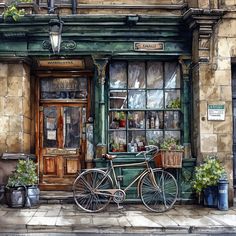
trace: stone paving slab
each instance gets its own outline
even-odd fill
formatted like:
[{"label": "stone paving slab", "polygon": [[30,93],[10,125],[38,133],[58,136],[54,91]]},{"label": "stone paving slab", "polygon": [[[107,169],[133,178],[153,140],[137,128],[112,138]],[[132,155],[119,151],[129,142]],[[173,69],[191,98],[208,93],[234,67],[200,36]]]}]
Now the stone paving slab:
[{"label": "stone paving slab", "polygon": [[175,233],[183,234],[188,233],[228,233],[236,233],[236,208],[231,208],[227,211],[220,211],[216,209],[206,208],[196,205],[178,205],[169,211],[164,213],[156,213],[148,211],[143,205],[135,204],[125,204],[123,209],[117,209],[116,204],[111,204],[107,209],[102,212],[96,213],[86,213],[73,204],[62,204],[44,205],[42,204],[37,207],[31,208],[17,209],[9,208],[4,205],[0,205],[0,232],[5,232],[38,233],[42,232],[47,233],[51,232],[70,233],[124,233],[158,233],[162,234],[166,233],[170,234]]}]

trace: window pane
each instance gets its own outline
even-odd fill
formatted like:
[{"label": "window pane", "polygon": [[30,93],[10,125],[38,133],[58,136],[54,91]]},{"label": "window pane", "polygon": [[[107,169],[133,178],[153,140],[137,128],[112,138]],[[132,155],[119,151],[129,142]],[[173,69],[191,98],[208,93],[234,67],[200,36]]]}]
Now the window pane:
[{"label": "window pane", "polygon": [[144,129],[145,127],[145,113],[141,111],[139,112],[129,112],[128,115],[128,128],[133,128],[138,129],[136,128]]},{"label": "window pane", "polygon": [[146,134],[147,145],[156,145],[160,143],[163,138],[163,132],[161,131],[147,131]]},{"label": "window pane", "polygon": [[167,129],[179,129],[180,127],[180,112],[178,111],[165,111],[164,114],[164,128]]},{"label": "window pane", "polygon": [[178,63],[172,62],[166,62],[165,65],[165,88],[180,88],[180,69]]},{"label": "window pane", "polygon": [[44,132],[43,139],[43,146],[46,147],[54,148],[57,147],[57,111],[56,107],[45,107],[43,111],[44,121],[43,127],[44,125],[43,132]]},{"label": "window pane", "polygon": [[151,90],[147,91],[147,108],[152,109],[158,109],[163,108],[163,91],[161,90]]},{"label": "window pane", "polygon": [[80,122],[82,117],[81,110],[81,108],[79,107],[64,107],[63,112],[64,127],[63,131],[64,135],[63,134],[64,140],[64,147],[73,148],[78,148],[80,145],[81,133],[81,127],[79,127],[83,124]]},{"label": "window pane", "polygon": [[121,111],[122,112],[110,112],[109,115],[109,125],[110,129],[114,129],[125,128],[126,126],[126,113]]},{"label": "window pane", "polygon": [[146,117],[146,129],[163,129],[163,112],[161,111],[148,111]]},{"label": "window pane", "polygon": [[175,109],[179,109],[181,108],[180,97],[180,90],[171,90],[169,91],[165,91],[165,106],[166,108]]},{"label": "window pane", "polygon": [[128,70],[128,87],[131,88],[145,88],[145,63],[141,62],[142,63],[138,62],[140,63],[129,63]]},{"label": "window pane", "polygon": [[160,62],[148,62],[147,65],[147,88],[151,89],[162,88],[163,88],[163,64]]},{"label": "window pane", "polygon": [[146,104],[145,97],[145,91],[139,90],[129,90],[128,101],[128,108],[133,109],[144,109]]},{"label": "window pane", "polygon": [[129,131],[128,134],[128,150],[131,152],[136,152],[140,151],[145,150],[146,143],[145,136],[145,131]]},{"label": "window pane", "polygon": [[110,64],[110,88],[127,88],[127,63],[123,62],[118,62]]},{"label": "window pane", "polygon": [[111,152],[125,152],[127,151],[126,140],[126,131],[112,131],[111,133],[110,131],[109,138],[109,148]]},{"label": "window pane", "polygon": [[40,80],[41,92],[41,99],[87,99],[87,79],[85,78],[58,78],[52,79],[46,78],[48,79],[44,79]]},{"label": "window pane", "polygon": [[180,141],[181,136],[180,135],[180,131],[166,131],[164,135],[166,139],[167,138],[171,138],[172,137],[179,141]]},{"label": "window pane", "polygon": [[113,109],[120,109],[127,108],[127,94],[126,90],[122,91],[116,90],[114,90],[110,92],[110,108]]}]

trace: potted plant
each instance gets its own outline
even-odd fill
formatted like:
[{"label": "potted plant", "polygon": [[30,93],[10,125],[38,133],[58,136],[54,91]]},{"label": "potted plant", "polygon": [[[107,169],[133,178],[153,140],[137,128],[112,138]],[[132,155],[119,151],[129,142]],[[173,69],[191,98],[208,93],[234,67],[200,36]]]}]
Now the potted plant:
[{"label": "potted plant", "polygon": [[172,99],[168,102],[167,107],[167,108],[176,109],[180,109],[181,107],[181,103],[180,98],[175,98],[177,99]]},{"label": "potted plant", "polygon": [[36,166],[35,162],[29,159],[25,159],[27,160],[19,160],[18,162],[15,170],[9,178],[6,186],[6,190],[5,191],[7,204],[11,207],[21,207],[25,206],[25,205],[29,207],[38,204],[39,200],[39,189],[37,185],[38,181],[38,178],[36,170]]},{"label": "potted plant", "polygon": [[181,168],[182,166],[182,160],[184,149],[184,148],[180,143],[179,145],[179,140],[173,137],[167,137],[169,138],[165,138],[160,144],[160,150],[156,155],[154,159],[155,163],[157,167],[166,168]]},{"label": "potted plant", "polygon": [[125,127],[126,125],[125,113],[124,112],[120,112],[119,115],[119,126],[121,127]]},{"label": "potted plant", "polygon": [[3,15],[4,21],[10,21],[12,20],[16,22],[17,21],[23,16],[24,16],[25,12],[25,10],[23,9],[18,9],[17,5],[15,4],[17,3],[13,3],[9,5],[4,9]]},{"label": "potted plant", "polygon": [[217,207],[218,195],[218,187],[217,187],[219,179],[224,175],[226,174],[224,167],[222,165],[219,160],[218,160],[216,155],[209,155],[205,158],[204,162],[195,168],[195,171],[193,183],[193,187],[198,195],[199,199],[199,201],[202,194],[203,194],[204,205],[211,207]]}]

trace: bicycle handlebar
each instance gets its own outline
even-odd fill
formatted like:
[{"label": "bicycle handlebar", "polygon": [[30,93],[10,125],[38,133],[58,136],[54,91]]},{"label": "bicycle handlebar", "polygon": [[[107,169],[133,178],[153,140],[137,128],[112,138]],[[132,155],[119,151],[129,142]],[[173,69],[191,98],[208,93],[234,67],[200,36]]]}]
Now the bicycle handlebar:
[{"label": "bicycle handlebar", "polygon": [[136,155],[136,156],[143,155],[146,157],[147,154],[156,150],[156,153],[159,149],[157,146],[153,145],[149,145],[144,147],[147,149],[145,151],[141,151],[137,154]]}]

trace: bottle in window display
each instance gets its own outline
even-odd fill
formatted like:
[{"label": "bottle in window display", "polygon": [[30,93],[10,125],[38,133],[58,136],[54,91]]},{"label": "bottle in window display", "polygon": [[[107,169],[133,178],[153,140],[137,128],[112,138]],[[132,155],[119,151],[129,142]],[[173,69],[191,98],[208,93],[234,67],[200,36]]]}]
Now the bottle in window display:
[{"label": "bottle in window display", "polygon": [[146,129],[149,129],[150,127],[149,118],[147,116],[146,121]]},{"label": "bottle in window display", "polygon": [[158,113],[156,116],[155,124],[155,128],[158,129],[159,129],[160,124],[159,119]]},{"label": "bottle in window display", "polygon": [[175,112],[173,118],[173,128],[175,128],[175,129],[179,128],[179,119],[178,114],[179,113]]},{"label": "bottle in window display", "polygon": [[155,128],[155,119],[153,115],[153,113],[150,120],[150,128],[153,129]]}]

